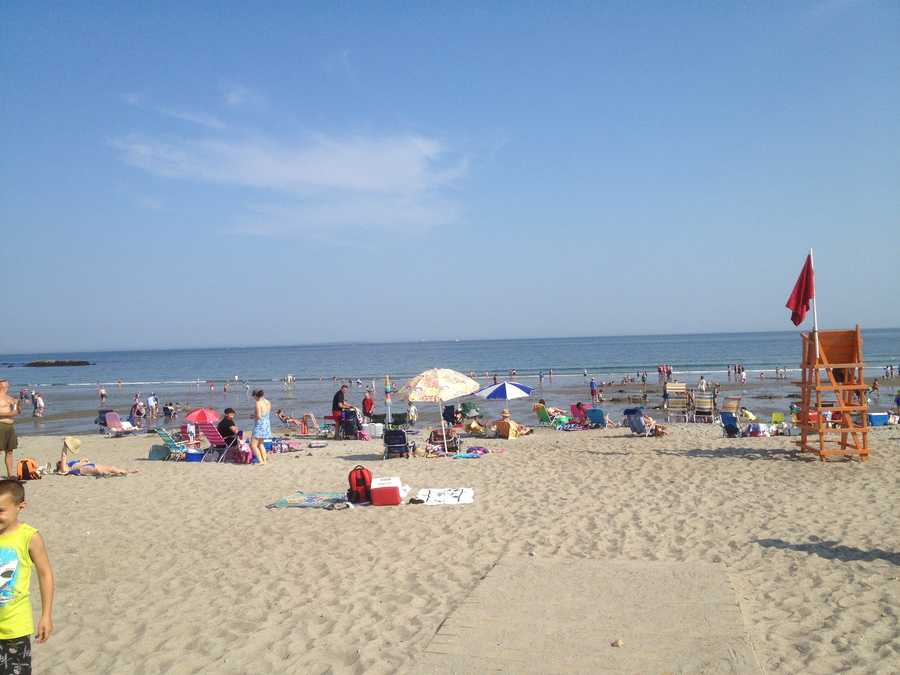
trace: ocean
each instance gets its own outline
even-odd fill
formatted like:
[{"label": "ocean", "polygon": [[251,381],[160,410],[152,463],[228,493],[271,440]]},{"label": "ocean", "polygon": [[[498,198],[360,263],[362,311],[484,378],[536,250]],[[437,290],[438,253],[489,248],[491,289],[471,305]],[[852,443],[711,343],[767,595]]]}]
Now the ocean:
[{"label": "ocean", "polygon": [[[245,421],[252,407],[248,388],[263,388],[274,405],[296,415],[311,409],[318,417],[327,414],[337,381],[362,382],[350,398],[361,399],[364,386],[374,387],[381,410],[385,374],[400,387],[407,378],[430,367],[447,367],[473,374],[484,384],[489,384],[495,372],[500,380],[509,378],[509,370],[517,370],[516,380],[538,387],[538,372],[546,373],[538,392],[560,407],[586,395],[585,370],[599,381],[615,382],[646,370],[649,383],[656,383],[656,365],[670,364],[678,380],[694,384],[701,374],[713,382],[727,383],[727,364],[742,363],[748,372],[747,401],[773,401],[789,395],[790,384],[773,378],[775,368],[796,368],[800,357],[800,338],[797,331],[747,333],[378,343],[359,343],[215,349],[189,349],[0,355],[0,372],[11,381],[11,394],[23,389],[40,391],[47,405],[45,418],[32,419],[28,403],[16,426],[20,433],[83,433],[97,430],[93,422],[98,406],[97,384],[102,382],[110,396],[109,406],[127,415],[134,394],[156,393],[163,402],[171,400],[187,407],[208,406],[220,409],[231,405]],[[885,364],[900,369],[900,329],[864,330],[864,352],[869,376],[881,376]],[[88,360],[93,365],[81,367],[31,368],[22,366],[31,360],[64,359]],[[530,402],[512,402],[512,412],[530,420]],[[502,404],[484,404],[487,414],[498,412]],[[293,387],[285,387],[281,380],[290,374],[296,379]],[[609,404],[611,412],[624,405]],[[222,392],[227,381],[231,391]],[[553,381],[546,376],[553,369]]]}]

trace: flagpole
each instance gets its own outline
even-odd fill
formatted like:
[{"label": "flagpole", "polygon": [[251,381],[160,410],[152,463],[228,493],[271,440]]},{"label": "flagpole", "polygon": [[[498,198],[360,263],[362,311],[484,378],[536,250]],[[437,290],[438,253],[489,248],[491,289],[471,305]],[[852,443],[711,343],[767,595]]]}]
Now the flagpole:
[{"label": "flagpole", "polygon": [[[819,355],[818,321],[817,318],[816,294],[814,290],[812,299],[813,319],[813,331],[815,339],[816,360],[818,363]],[[809,252],[810,260],[810,265],[813,272],[813,278],[815,278],[814,267],[813,250],[811,247]]]}]

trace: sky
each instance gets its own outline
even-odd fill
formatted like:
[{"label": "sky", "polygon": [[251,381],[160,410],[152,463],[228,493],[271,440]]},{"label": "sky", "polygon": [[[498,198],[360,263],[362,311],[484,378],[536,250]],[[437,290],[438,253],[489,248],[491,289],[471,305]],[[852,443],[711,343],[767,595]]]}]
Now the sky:
[{"label": "sky", "polygon": [[859,0],[811,0],[794,2],[395,3],[5,3],[0,10],[0,234],[6,286],[0,353],[372,341],[713,332],[791,328],[786,300],[810,247],[814,247],[820,326],[896,327],[900,253],[900,3]]}]

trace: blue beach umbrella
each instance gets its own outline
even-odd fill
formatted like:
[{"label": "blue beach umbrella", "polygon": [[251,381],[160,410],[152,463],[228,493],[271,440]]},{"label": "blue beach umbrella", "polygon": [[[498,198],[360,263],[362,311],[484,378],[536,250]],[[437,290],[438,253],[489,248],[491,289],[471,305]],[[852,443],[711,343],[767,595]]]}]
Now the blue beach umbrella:
[{"label": "blue beach umbrella", "polygon": [[524,385],[516,382],[503,381],[495,385],[491,385],[475,392],[475,395],[488,400],[510,400],[528,397],[533,392],[533,388]]}]

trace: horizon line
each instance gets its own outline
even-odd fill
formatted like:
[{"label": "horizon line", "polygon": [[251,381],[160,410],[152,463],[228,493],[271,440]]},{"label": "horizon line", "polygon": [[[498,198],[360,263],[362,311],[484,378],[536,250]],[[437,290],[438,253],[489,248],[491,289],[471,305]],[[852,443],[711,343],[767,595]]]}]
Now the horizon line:
[{"label": "horizon line", "polygon": [[[173,346],[153,348],[118,348],[70,351],[14,352],[0,354],[4,356],[42,355],[53,353],[55,355],[74,355],[88,353],[109,353],[187,351],[261,349],[274,349],[365,345],[385,345],[458,343],[541,340],[594,339],[622,338],[711,336],[807,332],[812,329],[798,329],[739,331],[723,331],[672,333],[628,333],[613,335],[532,336],[524,337],[480,338],[443,338],[411,340],[378,340],[330,341],[289,344],[238,345],[201,347]],[[900,327],[873,327],[862,331],[900,330]]]}]

